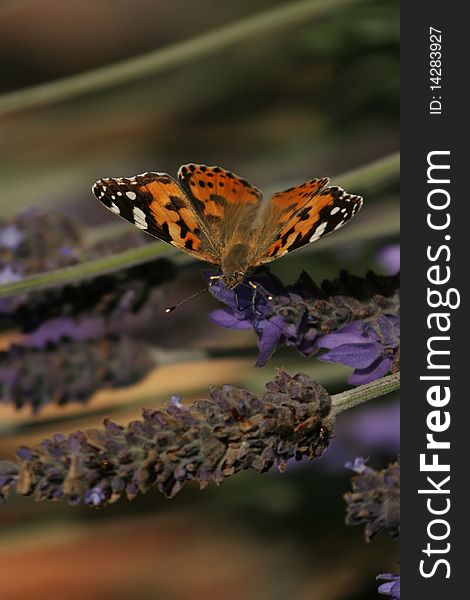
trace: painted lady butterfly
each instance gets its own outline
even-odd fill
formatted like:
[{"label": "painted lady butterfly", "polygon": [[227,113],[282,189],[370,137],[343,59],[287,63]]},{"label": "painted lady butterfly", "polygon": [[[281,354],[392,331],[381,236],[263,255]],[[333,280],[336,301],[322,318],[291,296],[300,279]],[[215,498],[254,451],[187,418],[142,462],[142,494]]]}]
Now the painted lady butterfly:
[{"label": "painted lady butterfly", "polygon": [[154,236],[201,260],[217,265],[222,273],[220,277],[229,288],[236,288],[250,271],[317,240],[341,227],[359,211],[363,202],[361,197],[349,194],[339,187],[327,187],[328,178],[313,179],[301,185],[277,193],[267,202],[262,202],[262,193],[247,181],[228,171],[216,166],[189,164],[180,167],[178,174],[179,183],[165,173],[146,173],[129,178],[103,178],[93,185],[93,193],[108,209]]}]

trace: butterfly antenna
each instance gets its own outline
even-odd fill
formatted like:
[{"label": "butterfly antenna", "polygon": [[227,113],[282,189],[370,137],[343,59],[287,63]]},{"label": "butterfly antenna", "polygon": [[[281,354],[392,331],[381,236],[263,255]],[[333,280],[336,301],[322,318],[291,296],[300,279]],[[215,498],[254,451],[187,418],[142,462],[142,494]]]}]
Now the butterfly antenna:
[{"label": "butterfly antenna", "polygon": [[199,295],[204,292],[208,291],[209,288],[206,286],[178,303],[177,304],[170,307],[165,308],[165,313],[170,313],[172,312],[178,307],[190,300],[191,300]]}]

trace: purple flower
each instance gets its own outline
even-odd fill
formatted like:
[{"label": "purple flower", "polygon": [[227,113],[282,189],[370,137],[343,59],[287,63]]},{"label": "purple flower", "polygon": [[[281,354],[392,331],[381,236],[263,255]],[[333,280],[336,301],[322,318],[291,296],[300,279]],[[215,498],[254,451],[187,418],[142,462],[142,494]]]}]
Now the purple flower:
[{"label": "purple flower", "polygon": [[376,579],[379,580],[385,580],[387,579],[392,580],[387,582],[380,585],[378,589],[378,592],[383,595],[387,595],[391,596],[391,600],[400,600],[400,576],[392,574],[379,574]]},{"label": "purple flower", "polygon": [[0,284],[12,283],[18,281],[22,279],[22,275],[13,270],[9,264],[0,269]]},{"label": "purple flower", "polygon": [[366,465],[366,460],[362,457],[356,457],[353,461],[349,461],[345,464],[345,468],[346,468],[353,471],[358,474],[362,474],[368,467]]},{"label": "purple flower", "polygon": [[148,345],[127,337],[105,336],[96,341],[92,339],[84,339],[72,340],[64,337],[47,344],[45,338],[40,346],[18,346],[14,344],[6,351],[0,353],[0,398],[3,403],[11,403],[18,408],[29,405],[35,414],[47,403],[54,402],[62,405],[71,402],[86,402],[96,390],[108,387],[123,387],[138,381],[157,365]]},{"label": "purple flower", "polygon": [[264,365],[274,352],[281,340],[284,340],[287,326],[285,319],[274,311],[269,299],[275,294],[279,297],[288,298],[287,290],[275,276],[271,274],[267,277],[259,277],[256,281],[256,289],[244,282],[238,287],[237,292],[226,287],[221,280],[209,288],[212,295],[227,305],[229,309],[220,309],[213,312],[210,316],[211,321],[222,327],[241,330],[254,328],[258,338],[259,354],[256,365],[260,367]]},{"label": "purple flower", "polygon": [[83,499],[85,504],[97,507],[101,506],[105,503],[107,499],[105,489],[103,489],[103,486],[97,485],[86,492]]},{"label": "purple flower", "polygon": [[352,384],[361,385],[380,378],[390,371],[395,361],[400,339],[400,320],[398,316],[392,315],[380,315],[368,320],[352,322],[338,331],[323,337],[319,340],[319,346],[329,350],[318,359],[327,362],[338,362],[353,367],[355,371],[348,381]]},{"label": "purple flower", "polygon": [[47,320],[34,331],[24,336],[23,346],[32,347],[44,347],[52,343],[59,344],[63,339],[84,340],[93,338],[97,338],[103,335],[105,329],[103,320],[98,317],[85,317],[81,319],[63,317],[61,318]]},{"label": "purple flower", "polygon": [[181,401],[182,399],[180,395],[175,394],[170,397],[170,401],[171,403],[176,409],[181,410],[187,410]]},{"label": "purple flower", "polygon": [[358,457],[352,462],[347,463],[346,467],[352,470],[357,474],[352,478],[352,491],[344,495],[347,506],[346,524],[351,525],[365,524],[365,536],[367,542],[381,531],[388,533],[394,539],[398,539],[400,530],[400,462],[391,463],[387,468],[378,471],[368,466],[362,457]]},{"label": "purple flower", "polygon": [[0,227],[0,247],[6,248],[12,250],[16,250],[22,242],[24,238],[24,233],[13,223]]},{"label": "purple flower", "polygon": [[397,273],[400,269],[400,244],[393,244],[382,248],[378,255],[378,261],[380,265],[386,273],[391,274]]},{"label": "purple flower", "polygon": [[19,458],[23,460],[31,460],[33,455],[32,456],[32,452],[30,448],[24,446],[20,446],[17,450],[16,453],[18,457]]},{"label": "purple flower", "polygon": [[[209,287],[211,294],[225,304],[226,308],[216,310],[210,315],[211,321],[222,327],[240,330],[253,328],[257,334],[260,353],[256,365],[263,366],[278,346],[282,344],[295,347],[303,356],[310,356],[323,346],[321,342],[325,335],[341,329],[343,334],[351,334],[348,343],[370,343],[368,349],[375,352],[372,360],[363,354],[363,366],[352,365],[364,369],[379,367],[378,373],[390,367],[388,359],[383,365],[375,364],[384,349],[383,343],[374,337],[369,340],[362,335],[365,323],[382,314],[397,315],[399,308],[398,277],[379,277],[369,272],[366,278],[353,277],[342,271],[337,280],[323,282],[321,287],[317,286],[306,273],[302,273],[294,285],[286,286],[267,269],[239,285],[236,291],[226,287],[221,280]],[[338,340],[333,339],[334,346],[339,345]],[[387,328],[386,319],[381,328]],[[392,343],[397,342],[396,337],[391,334],[393,338]],[[381,338],[386,334],[380,329]],[[350,331],[345,326],[353,326]],[[372,374],[370,380],[377,378]]]},{"label": "purple flower", "polygon": [[[169,260],[158,258],[152,264],[156,267],[149,270],[149,263],[135,265],[128,268],[119,270],[112,274],[103,274],[91,280],[77,283],[73,286],[67,285],[37,291],[33,294],[19,294],[10,297],[0,298],[0,327],[5,328],[15,326],[28,333],[36,330],[47,321],[63,318],[69,320],[68,329],[73,331],[69,334],[74,337],[83,326],[71,324],[78,318],[90,320],[105,319],[113,322],[113,327],[121,324],[123,316],[131,318],[145,306],[151,307],[153,302],[151,295],[155,288],[172,278],[175,272],[175,267]],[[0,266],[0,283],[15,281],[28,274],[28,270],[23,270],[24,262],[17,261],[13,265]],[[13,269],[20,269],[20,275]]]}]

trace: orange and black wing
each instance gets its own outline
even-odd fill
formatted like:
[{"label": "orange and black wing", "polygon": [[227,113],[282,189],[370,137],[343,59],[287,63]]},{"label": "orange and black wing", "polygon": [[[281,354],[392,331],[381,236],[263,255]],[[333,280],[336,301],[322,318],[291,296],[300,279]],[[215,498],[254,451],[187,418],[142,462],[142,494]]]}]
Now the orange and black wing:
[{"label": "orange and black wing", "polygon": [[264,225],[260,232],[257,251],[252,261],[254,265],[267,263],[288,253],[314,242],[340,228],[348,222],[362,207],[363,199],[359,196],[349,194],[339,187],[325,187],[329,180],[325,178],[312,180],[300,186],[275,194],[267,208],[267,212]]},{"label": "orange and black wing", "polygon": [[250,230],[254,229],[262,199],[262,192],[244,179],[229,171],[217,166],[210,166],[194,164],[187,164],[180,167],[178,174],[181,185],[206,231],[210,232],[211,241],[221,255],[230,243],[245,243]]},{"label": "orange and black wing", "polygon": [[178,183],[166,173],[157,173],[149,172],[129,178],[103,178],[96,182],[92,189],[95,195],[110,211],[123,218],[155,237],[205,261],[219,265],[219,257],[201,223],[196,210]]}]

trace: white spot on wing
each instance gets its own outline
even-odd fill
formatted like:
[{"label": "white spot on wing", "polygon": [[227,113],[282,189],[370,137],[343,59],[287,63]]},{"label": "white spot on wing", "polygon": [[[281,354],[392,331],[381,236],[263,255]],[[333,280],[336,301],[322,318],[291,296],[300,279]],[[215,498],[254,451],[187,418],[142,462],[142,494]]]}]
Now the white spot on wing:
[{"label": "white spot on wing", "polygon": [[113,202],[112,202],[110,207],[109,208],[112,212],[118,215],[120,214],[120,210],[118,206]]},{"label": "white spot on wing", "polygon": [[139,208],[138,207],[134,207],[133,212],[134,220],[134,224],[139,228],[144,230],[148,229],[148,225],[146,220],[146,216],[144,212]]},{"label": "white spot on wing", "polygon": [[136,193],[129,191],[127,193],[126,191],[126,196],[131,200],[135,200],[136,198]]},{"label": "white spot on wing", "polygon": [[333,208],[330,213],[332,215],[334,215],[341,209],[337,206]]},{"label": "white spot on wing", "polygon": [[310,242],[314,242],[318,240],[323,234],[327,226],[327,222],[322,222],[317,228],[309,240]]}]

